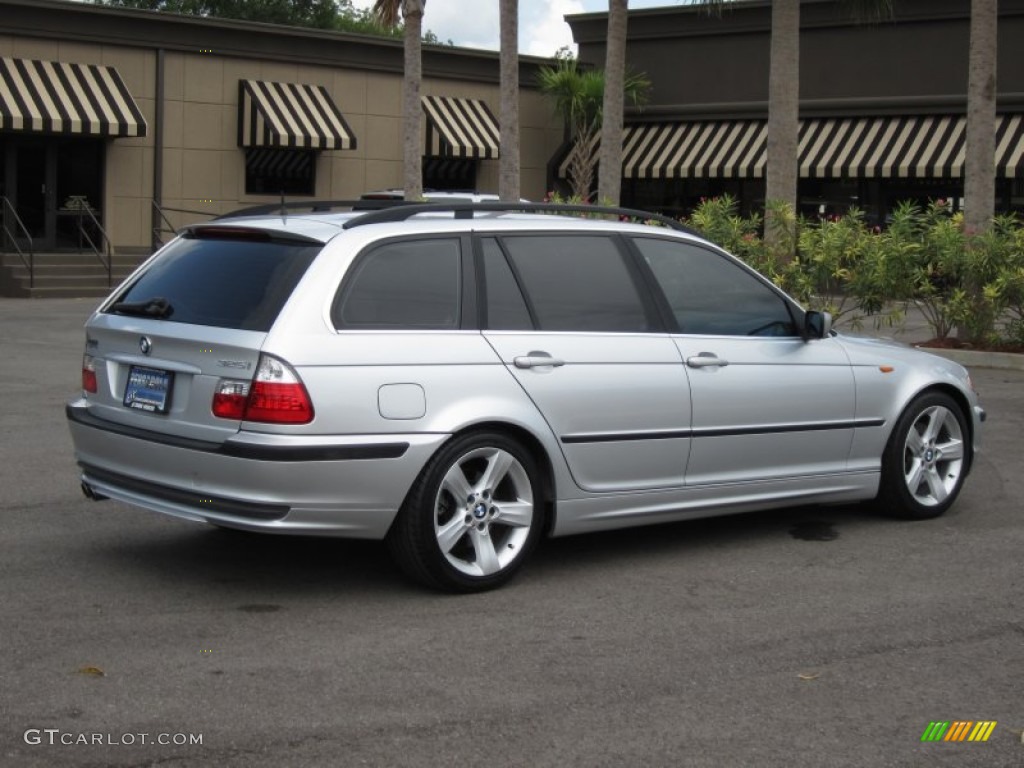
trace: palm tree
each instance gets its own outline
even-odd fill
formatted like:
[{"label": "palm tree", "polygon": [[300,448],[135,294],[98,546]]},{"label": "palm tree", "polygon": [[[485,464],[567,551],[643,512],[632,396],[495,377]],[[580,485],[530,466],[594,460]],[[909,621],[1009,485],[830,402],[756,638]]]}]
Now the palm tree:
[{"label": "palm tree", "polygon": [[[777,244],[784,232],[773,224],[773,209],[778,203],[795,211],[798,199],[799,85],[800,0],[772,0],[766,169],[766,236]],[[840,0],[840,4],[855,18],[862,20],[877,20],[891,16],[893,12],[893,0]],[[708,10],[717,13],[731,0],[704,0]]]},{"label": "palm tree", "polygon": [[965,161],[964,214],[965,228],[970,234],[979,233],[988,229],[995,212],[995,164],[996,66],[997,30],[998,25],[997,0],[971,0]]},{"label": "palm tree", "polygon": [[794,212],[798,206],[799,73],[800,0],[772,0],[769,75],[769,86],[765,191],[765,223],[766,238],[779,245],[783,234],[781,222],[773,220],[779,212],[776,205],[782,203]]},{"label": "palm tree", "polygon": [[504,201],[519,201],[520,194],[519,68],[518,53],[518,0],[500,0],[500,112],[499,117],[501,145],[499,164],[499,198]]},{"label": "palm tree", "polygon": [[[604,71],[594,69],[580,69],[575,58],[562,58],[555,67],[541,67],[539,71],[539,87],[542,93],[553,98],[556,112],[566,121],[570,143],[569,180],[574,197],[584,201],[590,198],[597,158],[594,148],[602,123],[602,112],[606,87]],[[623,79],[623,98],[637,105],[645,102],[651,86],[650,80],[643,74],[632,74]]]},{"label": "palm tree", "polygon": [[[773,0],[769,76],[769,104],[766,169],[766,202],[783,203],[794,211],[797,203],[798,165],[800,0]],[[606,77],[609,87],[604,107],[605,127],[602,131],[600,198],[618,202],[621,180],[621,148],[622,138],[621,101],[614,102],[619,89],[610,87],[624,71],[627,8],[629,0],[609,0],[609,12],[606,61]],[[892,0],[841,0],[843,5],[857,18],[881,18],[892,14]],[[696,0],[708,13],[719,14],[732,0]],[[771,217],[771,207],[767,207],[766,221],[769,238],[775,229],[767,219]]]},{"label": "palm tree", "polygon": [[605,84],[603,99],[599,169],[598,202],[618,206],[621,194],[625,59],[628,7],[628,0],[609,0],[608,28],[606,38]]},{"label": "palm tree", "polygon": [[426,0],[376,0],[373,7],[373,15],[380,25],[390,29],[398,27],[400,19],[404,27],[403,36],[404,54],[403,101],[403,121],[404,195],[406,200],[419,200],[423,197],[422,182],[421,112],[420,96],[422,73],[421,41],[422,23]]}]

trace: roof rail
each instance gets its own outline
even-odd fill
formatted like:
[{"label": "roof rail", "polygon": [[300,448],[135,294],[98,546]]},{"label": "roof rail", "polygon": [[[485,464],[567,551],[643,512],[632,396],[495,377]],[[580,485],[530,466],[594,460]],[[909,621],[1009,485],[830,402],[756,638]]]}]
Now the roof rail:
[{"label": "roof rail", "polygon": [[327,212],[338,209],[345,209],[355,211],[375,211],[396,206],[410,205],[414,203],[399,199],[361,199],[357,200],[322,200],[279,202],[243,208],[218,216],[213,220],[221,220],[247,216],[270,215],[286,215],[291,212]]},{"label": "roof rail", "polygon": [[667,216],[637,209],[581,204],[501,202],[497,201],[448,203],[444,202],[412,203],[401,202],[399,206],[388,206],[380,210],[371,211],[343,223],[345,229],[372,224],[403,221],[422,213],[452,212],[456,218],[472,219],[477,212],[495,212],[510,213],[527,212],[565,214],[584,214],[600,216],[610,216],[654,222],[675,230],[695,234],[699,234],[694,230]]}]

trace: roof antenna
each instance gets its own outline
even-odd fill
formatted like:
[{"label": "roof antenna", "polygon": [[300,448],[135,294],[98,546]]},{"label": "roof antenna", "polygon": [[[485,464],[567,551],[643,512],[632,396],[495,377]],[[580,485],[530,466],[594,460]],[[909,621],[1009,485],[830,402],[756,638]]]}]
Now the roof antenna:
[{"label": "roof antenna", "polygon": [[285,199],[285,194],[283,189],[280,194],[281,196],[281,215],[283,220],[286,220],[287,216],[287,211]]}]

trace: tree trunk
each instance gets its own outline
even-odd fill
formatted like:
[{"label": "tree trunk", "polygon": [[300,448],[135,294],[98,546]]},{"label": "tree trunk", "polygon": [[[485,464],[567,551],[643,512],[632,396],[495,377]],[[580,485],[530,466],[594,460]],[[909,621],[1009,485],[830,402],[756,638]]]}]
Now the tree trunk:
[{"label": "tree trunk", "polygon": [[421,116],[422,112],[420,95],[422,74],[421,39],[425,0],[403,0],[404,44],[403,115],[404,195],[406,200],[419,200],[423,197],[422,180]]},{"label": "tree trunk", "polygon": [[988,230],[994,214],[995,202],[995,158],[997,11],[997,0],[971,0],[965,167],[964,219],[966,231],[971,235]]},{"label": "tree trunk", "polygon": [[609,10],[606,46],[605,81],[604,85],[597,203],[618,206],[620,201],[622,170],[622,147],[623,139],[625,60],[628,7],[628,0],[609,0]]},{"label": "tree trunk", "polygon": [[767,130],[766,187],[766,236],[771,243],[785,242],[771,213],[771,204],[785,203],[795,211],[797,206],[799,109],[800,0],[773,0],[772,7],[769,82],[769,112]]},{"label": "tree trunk", "polygon": [[518,24],[518,0],[500,0],[500,133],[499,196],[502,201],[512,202],[520,200],[520,156],[519,89]]}]

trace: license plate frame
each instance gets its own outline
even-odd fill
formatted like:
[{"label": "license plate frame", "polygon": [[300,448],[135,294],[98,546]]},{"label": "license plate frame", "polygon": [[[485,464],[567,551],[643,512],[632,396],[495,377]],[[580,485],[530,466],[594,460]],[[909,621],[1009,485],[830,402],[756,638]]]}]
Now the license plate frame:
[{"label": "license plate frame", "polygon": [[124,391],[123,404],[126,407],[151,413],[166,414],[170,408],[174,377],[174,372],[145,366],[131,365],[129,371]]}]

